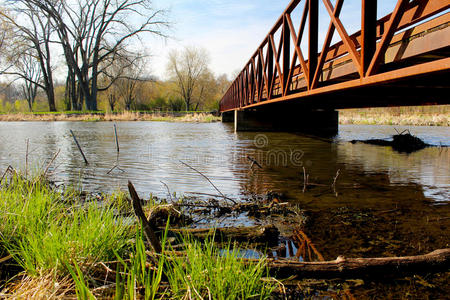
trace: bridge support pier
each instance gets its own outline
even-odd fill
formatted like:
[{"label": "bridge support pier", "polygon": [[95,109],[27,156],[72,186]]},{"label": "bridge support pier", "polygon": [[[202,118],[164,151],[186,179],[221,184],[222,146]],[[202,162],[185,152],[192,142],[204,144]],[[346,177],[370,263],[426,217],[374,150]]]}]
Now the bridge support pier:
[{"label": "bridge support pier", "polygon": [[221,114],[222,122],[225,123],[230,123],[234,122],[235,118],[235,112],[233,111],[229,111],[225,112],[222,112]]},{"label": "bridge support pier", "polygon": [[292,132],[298,132],[323,136],[332,136],[338,134],[338,112],[334,110],[290,109],[286,109],[278,110],[274,108],[268,109],[257,108],[259,109],[237,110],[234,111],[234,117],[235,131],[269,131]]}]

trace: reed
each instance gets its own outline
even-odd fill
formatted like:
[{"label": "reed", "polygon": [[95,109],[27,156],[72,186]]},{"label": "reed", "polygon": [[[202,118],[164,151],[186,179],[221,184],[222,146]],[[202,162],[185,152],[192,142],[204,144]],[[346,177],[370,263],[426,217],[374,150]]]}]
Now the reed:
[{"label": "reed", "polygon": [[425,126],[450,126],[450,105],[440,105],[436,106],[423,106],[401,107],[375,108],[339,110],[339,119],[341,124],[375,125],[402,125]]}]

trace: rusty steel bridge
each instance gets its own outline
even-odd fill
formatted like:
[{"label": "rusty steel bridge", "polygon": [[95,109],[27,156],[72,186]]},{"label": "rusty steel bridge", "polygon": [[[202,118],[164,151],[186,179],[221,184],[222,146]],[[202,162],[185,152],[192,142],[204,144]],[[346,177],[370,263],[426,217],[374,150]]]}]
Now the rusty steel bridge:
[{"label": "rusty steel bridge", "polygon": [[[221,100],[220,107],[224,121],[234,121],[236,130],[278,130],[301,131],[305,127],[312,129],[322,127],[337,131],[337,113],[334,109],[394,106],[450,104],[450,0],[398,0],[393,12],[377,20],[377,0],[361,0],[361,30],[349,35],[340,18],[344,0],[321,0],[292,0]],[[319,50],[319,5],[323,5],[328,14],[326,21],[329,25],[323,43]],[[336,32],[340,41],[332,44],[333,36]]]}]

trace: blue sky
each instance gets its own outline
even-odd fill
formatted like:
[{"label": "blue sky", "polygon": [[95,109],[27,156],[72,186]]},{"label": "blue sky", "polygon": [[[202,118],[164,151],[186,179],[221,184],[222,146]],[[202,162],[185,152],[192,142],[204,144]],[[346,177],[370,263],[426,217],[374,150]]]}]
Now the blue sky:
[{"label": "blue sky", "polygon": [[[155,7],[169,9],[168,16],[173,26],[168,34],[172,37],[164,41],[157,39],[149,41],[148,45],[153,56],[150,69],[152,73],[162,78],[166,77],[167,53],[172,49],[179,49],[187,45],[206,48],[210,55],[210,67],[215,74],[226,74],[230,76],[237,70],[242,69],[291,0],[157,0],[153,0]],[[361,0],[345,0],[341,15],[341,19],[350,34],[360,28],[360,10]],[[329,22],[328,16],[320,0],[321,11],[320,36],[319,43],[324,38]],[[388,11],[392,11],[396,1],[388,0],[379,0],[378,16],[384,16]],[[302,2],[299,6],[300,10],[292,15],[295,24],[304,6]],[[333,37],[337,38],[337,32]]]}]

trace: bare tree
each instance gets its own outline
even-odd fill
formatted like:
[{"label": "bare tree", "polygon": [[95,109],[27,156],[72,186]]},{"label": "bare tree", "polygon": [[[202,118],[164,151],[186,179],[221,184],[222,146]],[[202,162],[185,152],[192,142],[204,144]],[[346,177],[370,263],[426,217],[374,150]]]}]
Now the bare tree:
[{"label": "bare tree", "polygon": [[116,79],[114,84],[115,88],[122,99],[126,110],[131,110],[133,105],[135,105],[137,95],[137,91],[139,83],[148,81],[152,80],[145,76],[145,69],[144,71],[145,63],[145,59],[139,62],[141,63],[136,62],[135,64],[129,65],[123,69],[120,75]]},{"label": "bare tree", "polygon": [[[169,56],[168,71],[173,80],[176,81],[178,87],[178,91],[185,102],[187,111],[191,110],[194,106],[194,94],[198,91],[201,95],[202,87],[200,84],[201,78],[208,72],[208,65],[209,59],[206,50],[200,48],[190,47],[186,47],[183,51],[179,52],[175,50],[170,53]],[[197,108],[199,102],[197,98]]]},{"label": "bare tree", "polygon": [[[118,50],[133,40],[137,42],[143,33],[149,33],[163,36],[162,28],[167,26],[167,22],[163,18],[163,11],[153,9],[151,0],[80,0],[72,1],[34,0],[9,0],[15,2],[30,3],[49,16],[58,33],[68,66],[76,77],[88,110],[97,110],[97,101],[99,69],[101,63],[117,54]],[[132,22],[126,20],[134,20]]]},{"label": "bare tree", "polygon": [[114,91],[110,91],[108,94],[108,104],[111,111],[112,112],[113,112],[116,106],[117,100],[117,95],[115,90],[113,88],[112,90]]},{"label": "bare tree", "polygon": [[99,68],[99,78],[98,91],[107,91],[108,102],[111,110],[113,111],[120,97],[123,101],[126,110],[130,110],[136,99],[136,90],[139,82],[144,82],[149,80],[146,75],[145,67],[149,64],[147,62],[148,56],[144,53],[142,54],[138,53],[138,54],[122,49],[114,57],[110,57],[101,64]]},{"label": "bare tree", "polygon": [[42,72],[38,61],[33,56],[29,54],[23,53],[20,57],[19,63],[16,67],[25,78],[28,78],[23,82],[22,88],[23,94],[28,103],[29,109],[31,112],[33,109],[33,105],[35,101],[37,93],[38,85],[37,83],[41,80],[42,76]]},{"label": "bare tree", "polygon": [[0,6],[0,75],[4,73],[4,71],[9,69],[10,65],[8,63],[8,50],[7,50],[11,43],[11,41],[14,35],[14,30],[7,18],[10,13],[4,8]]},{"label": "bare tree", "polygon": [[[14,68],[3,73],[17,76],[28,82],[27,85],[35,85],[43,89],[47,96],[49,108],[50,111],[56,111],[53,77],[53,70],[51,62],[51,55],[50,46],[52,33],[52,29],[49,18],[43,14],[32,5],[25,0],[23,6],[13,8],[17,17],[1,14],[2,19],[10,23],[15,30],[15,36],[14,41],[9,48],[9,60]],[[39,81],[34,80],[35,78],[29,76],[30,58],[38,62],[42,76]],[[21,20],[20,25],[15,19]]]},{"label": "bare tree", "polygon": [[222,74],[217,77],[218,93],[222,96],[225,94],[231,84],[231,82],[226,74]]}]

